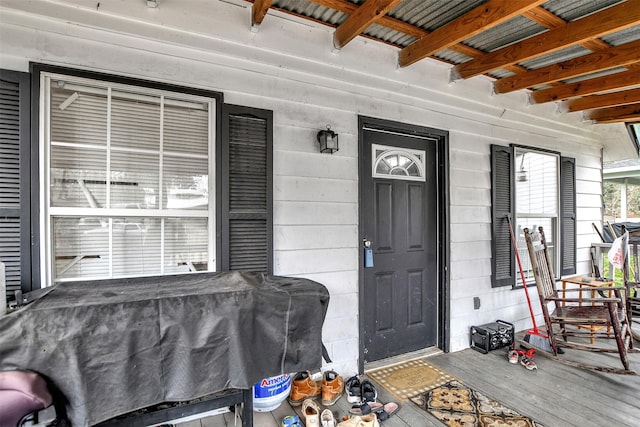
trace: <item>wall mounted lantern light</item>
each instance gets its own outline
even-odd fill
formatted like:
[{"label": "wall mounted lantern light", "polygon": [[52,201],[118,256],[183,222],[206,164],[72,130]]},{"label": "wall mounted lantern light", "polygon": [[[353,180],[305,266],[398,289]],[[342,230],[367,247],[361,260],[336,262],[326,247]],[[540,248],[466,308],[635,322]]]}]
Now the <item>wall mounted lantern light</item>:
[{"label": "wall mounted lantern light", "polygon": [[525,153],[523,153],[521,161],[520,169],[517,173],[516,178],[518,182],[526,182],[528,181],[527,172],[524,168],[524,161]]},{"label": "wall mounted lantern light", "polygon": [[322,130],[317,133],[317,139],[320,145],[320,152],[323,153],[327,152],[328,153],[333,154],[334,152],[339,150],[338,139],[338,134],[332,131],[330,125],[327,125],[327,130]]}]

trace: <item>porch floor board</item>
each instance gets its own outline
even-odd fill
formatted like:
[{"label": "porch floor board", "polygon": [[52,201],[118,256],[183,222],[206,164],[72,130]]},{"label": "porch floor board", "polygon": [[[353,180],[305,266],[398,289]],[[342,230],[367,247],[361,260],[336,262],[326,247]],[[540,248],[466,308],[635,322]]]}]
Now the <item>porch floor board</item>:
[{"label": "porch floor board", "polygon": [[[529,371],[522,366],[508,363],[505,349],[495,350],[486,355],[470,349],[454,353],[440,354],[429,357],[429,362],[456,376],[473,389],[477,390],[524,415],[530,416],[546,427],[564,426],[599,427],[607,425],[624,426],[636,426],[640,417],[640,375],[618,375],[581,370],[541,356],[536,357],[537,370]],[[402,402],[400,411],[380,425],[384,427],[443,427],[438,420],[411,402]],[[254,426],[259,427],[279,427],[283,417],[296,413],[300,414],[300,407],[292,408],[286,400],[275,411],[263,413],[254,412]],[[180,424],[179,427],[236,427],[233,414],[228,413]],[[617,368],[620,363],[616,354],[577,352],[571,357],[579,357],[584,362],[605,360]],[[330,409],[340,417],[347,414],[350,405],[344,396]],[[631,362],[631,368],[640,374],[640,353],[631,353],[629,357]],[[379,400],[384,402],[396,400],[383,387],[377,387]],[[636,348],[640,347],[636,340]]]}]

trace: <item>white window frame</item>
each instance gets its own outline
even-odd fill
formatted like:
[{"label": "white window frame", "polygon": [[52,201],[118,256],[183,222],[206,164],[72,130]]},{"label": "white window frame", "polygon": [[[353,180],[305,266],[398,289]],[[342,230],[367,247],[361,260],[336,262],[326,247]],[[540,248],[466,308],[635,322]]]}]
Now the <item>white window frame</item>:
[{"label": "white window frame", "polygon": [[[561,231],[561,211],[560,188],[561,156],[557,153],[522,147],[515,147],[514,152],[514,176],[512,176],[514,192],[514,219],[513,223],[514,231],[518,244],[518,250],[523,270],[528,281],[533,279],[528,252],[525,241],[518,236],[518,224],[529,218],[548,218],[551,222],[555,224],[553,232],[544,228],[547,238],[552,244],[549,248],[554,270],[554,274],[559,274],[560,270],[560,263],[561,251],[559,246]],[[531,174],[533,168],[535,170],[535,164],[524,164],[518,161],[520,154],[533,153],[540,155],[547,155],[556,159],[556,173],[555,182],[556,200],[555,213],[551,214],[543,212],[521,212],[518,206],[518,177],[523,165],[527,174]],[[522,279],[519,273],[516,277],[516,287],[522,286]],[[539,230],[528,230],[533,233]]]},{"label": "white window frame", "polygon": [[[54,217],[67,216],[124,217],[193,218],[208,218],[208,271],[216,271],[216,182],[215,154],[216,150],[216,111],[218,107],[216,99],[177,92],[147,88],[139,86],[120,84],[108,81],[90,79],[61,74],[42,72],[40,76],[39,117],[39,168],[41,172],[39,177],[40,195],[40,256],[43,264],[40,270],[42,287],[54,284],[54,249],[52,221]],[[188,103],[206,103],[208,110],[208,197],[208,210],[165,209],[162,205],[159,209],[66,208],[50,206],[50,148],[51,144],[50,119],[50,82],[58,79],[82,85],[87,84],[108,86],[110,90],[134,91],[141,94],[157,97],[169,96],[172,100],[181,99]]]}]

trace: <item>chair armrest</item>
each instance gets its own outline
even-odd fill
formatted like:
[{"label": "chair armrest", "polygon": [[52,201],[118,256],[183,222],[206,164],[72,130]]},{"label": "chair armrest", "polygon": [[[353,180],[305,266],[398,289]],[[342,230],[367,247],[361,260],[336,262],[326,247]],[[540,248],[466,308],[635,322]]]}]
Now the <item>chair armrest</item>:
[{"label": "chair armrest", "polygon": [[602,291],[619,291],[624,289],[624,287],[596,287],[584,286],[580,288],[579,288],[557,289],[557,292],[569,292],[584,291],[582,292],[589,291],[595,291],[593,292]]},{"label": "chair armrest", "polygon": [[552,297],[548,297],[544,299],[547,301],[569,302],[582,303],[617,303],[622,301],[622,299],[613,297],[609,298],[610,297],[592,298],[588,297],[582,298],[574,298]]}]

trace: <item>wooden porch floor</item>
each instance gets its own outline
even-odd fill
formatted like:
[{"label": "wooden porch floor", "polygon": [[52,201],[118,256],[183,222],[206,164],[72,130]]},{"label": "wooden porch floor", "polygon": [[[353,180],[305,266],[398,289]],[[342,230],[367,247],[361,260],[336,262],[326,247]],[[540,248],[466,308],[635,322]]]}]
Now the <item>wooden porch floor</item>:
[{"label": "wooden porch floor", "polygon": [[[581,427],[626,426],[638,426],[640,421],[640,353],[630,353],[631,366],[639,375],[633,376],[598,373],[577,369],[540,356],[536,357],[538,369],[530,372],[521,366],[508,363],[505,349],[499,349],[484,355],[470,348],[456,353],[440,354],[429,357],[429,362],[460,378],[464,383],[524,415],[528,415],[547,427],[577,426]],[[444,425],[411,402],[403,402],[398,412],[380,425],[384,427],[440,427]],[[299,412],[300,408],[293,409],[285,400],[274,412],[260,413],[254,412],[254,426],[259,427],[279,427],[283,417]],[[241,423],[234,424],[234,414],[227,413],[180,424],[180,427],[230,427]],[[586,359],[607,358],[610,365],[616,367],[620,365],[617,355],[580,352]],[[344,396],[331,408],[338,417],[348,414],[349,404]],[[379,399],[384,402],[395,400],[381,387],[377,387]],[[636,348],[640,347],[636,340]]]}]

